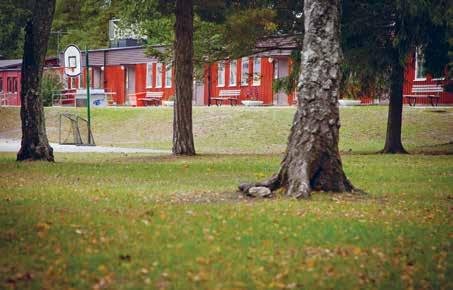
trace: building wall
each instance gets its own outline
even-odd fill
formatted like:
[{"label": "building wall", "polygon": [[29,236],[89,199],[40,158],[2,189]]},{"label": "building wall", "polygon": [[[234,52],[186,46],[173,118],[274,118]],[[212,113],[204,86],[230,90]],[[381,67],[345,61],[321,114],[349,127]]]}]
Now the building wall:
[{"label": "building wall", "polygon": [[104,66],[104,88],[108,90],[117,93],[112,96],[113,101],[118,105],[123,105],[126,99],[125,92],[125,70],[121,66],[116,65],[112,66]]},{"label": "building wall", "polygon": [[[163,92],[162,100],[168,100],[170,97],[175,95],[175,88],[174,77],[175,73],[173,68],[172,71],[172,86],[169,88],[166,87],[166,68],[165,64],[162,64],[162,87],[158,88],[156,86],[157,69],[156,62],[151,62],[152,66],[152,81],[151,86],[147,87],[147,64],[135,64],[136,76],[136,94],[138,99],[145,96],[147,92]],[[145,102],[137,100],[137,106],[146,106]]]},{"label": "building wall", "polygon": [[[431,75],[428,74],[426,77],[426,80],[415,80],[415,53],[413,53],[408,59],[406,63],[404,79],[403,88],[403,95],[408,95],[413,94],[412,89],[413,85],[432,85],[441,84],[443,85],[449,82],[451,83],[453,81],[447,79],[441,80],[437,80],[433,79]],[[453,104],[453,92],[441,92],[439,103],[442,104]],[[423,104],[430,105],[428,98],[421,98],[417,100],[417,104]],[[404,103],[407,104],[406,98],[403,98]]]},{"label": "building wall", "polygon": [[[0,76],[2,83],[2,91],[0,91],[0,94],[3,100],[2,104],[15,106],[19,106],[20,104],[21,79],[21,74],[20,70],[7,70],[5,71],[0,71]],[[13,85],[11,89],[12,90],[8,90],[8,78]],[[14,82],[16,82],[16,89],[14,89]]]},{"label": "building wall", "polygon": [[[240,89],[241,91],[239,98],[240,101],[255,98],[262,101],[266,105],[272,105],[274,92],[272,90],[272,86],[274,75],[274,67],[272,62],[270,62],[268,57],[260,57],[261,61],[261,73],[260,78],[261,80],[259,85],[253,85],[253,78],[254,70],[253,72],[254,58],[249,56],[248,61],[249,66],[248,75],[249,75],[247,85],[241,84],[242,68],[242,59],[237,59],[237,68],[236,85],[233,86],[229,85],[230,79],[230,61],[225,61],[225,84],[223,87],[219,87],[218,82],[218,63],[210,64],[212,65],[206,67],[205,71],[204,88],[205,91],[204,96],[205,105],[209,104],[209,96],[212,98],[220,96],[220,90],[235,90]],[[288,104],[293,104],[293,93],[288,96]],[[290,72],[290,65],[288,65],[288,75]],[[209,79],[211,80],[209,85]]]}]

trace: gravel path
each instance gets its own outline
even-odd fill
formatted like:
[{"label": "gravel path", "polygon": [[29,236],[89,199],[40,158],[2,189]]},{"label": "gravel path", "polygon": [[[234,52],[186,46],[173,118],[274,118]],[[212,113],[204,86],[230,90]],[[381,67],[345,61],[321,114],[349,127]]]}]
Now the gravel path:
[{"label": "gravel path", "polygon": [[[67,153],[144,153],[167,154],[172,153],[168,150],[162,150],[139,148],[126,148],[118,147],[96,146],[86,146],[66,145],[62,145],[55,143],[49,144],[54,148],[54,152]],[[0,139],[0,152],[17,152],[20,148],[20,140],[4,139]]]}]

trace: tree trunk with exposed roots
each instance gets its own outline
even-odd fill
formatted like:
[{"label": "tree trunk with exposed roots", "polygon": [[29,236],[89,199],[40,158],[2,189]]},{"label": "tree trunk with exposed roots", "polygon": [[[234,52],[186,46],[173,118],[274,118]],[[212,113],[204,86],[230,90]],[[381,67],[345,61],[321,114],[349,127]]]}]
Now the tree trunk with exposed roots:
[{"label": "tree trunk with exposed roots", "polygon": [[299,80],[299,90],[297,94],[298,106],[293,122],[284,159],[279,172],[266,181],[254,184],[241,184],[240,190],[247,193],[253,186],[266,187],[272,191],[281,188],[286,189],[287,194],[297,198],[306,198],[310,196],[312,191],[350,192],[355,189],[344,173],[338,147],[340,122],[338,102],[342,54],[340,46],[340,10],[339,0],[305,0],[304,6],[305,28],[301,66],[301,74]]},{"label": "tree trunk with exposed roots", "polygon": [[42,100],[40,94],[41,81],[44,67],[50,33],[55,7],[55,0],[40,0],[34,2],[32,14],[26,25],[25,32],[24,54],[23,59],[21,77],[21,106],[22,136],[21,147],[17,155],[17,161],[32,160],[41,160],[54,161],[53,150],[49,144],[46,132],[44,112]]},{"label": "tree trunk with exposed roots", "polygon": [[176,37],[175,46],[175,69],[176,99],[174,107],[173,136],[173,146],[172,150],[174,155],[195,155],[195,151],[192,126],[192,109],[193,87],[193,0],[176,0],[176,14],[175,33]]}]

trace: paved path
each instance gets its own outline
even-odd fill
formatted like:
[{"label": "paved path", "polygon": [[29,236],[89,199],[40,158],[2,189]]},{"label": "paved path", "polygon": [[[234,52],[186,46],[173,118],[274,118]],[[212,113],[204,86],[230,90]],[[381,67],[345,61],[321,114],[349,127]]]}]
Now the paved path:
[{"label": "paved path", "polygon": [[[117,147],[95,146],[84,146],[66,145],[62,145],[54,143],[49,144],[54,148],[54,152],[67,153],[145,153],[168,154],[172,152],[166,150],[162,150],[139,148],[125,148]],[[20,148],[20,140],[4,139],[0,139],[0,152],[17,152]]]}]

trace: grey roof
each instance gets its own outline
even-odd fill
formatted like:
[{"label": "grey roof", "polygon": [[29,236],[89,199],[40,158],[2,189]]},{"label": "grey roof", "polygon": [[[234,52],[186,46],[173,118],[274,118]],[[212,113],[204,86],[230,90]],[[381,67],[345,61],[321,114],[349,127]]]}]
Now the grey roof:
[{"label": "grey roof", "polygon": [[22,59],[10,59],[6,60],[0,60],[0,68],[10,68],[14,67],[21,66],[22,62]]}]

